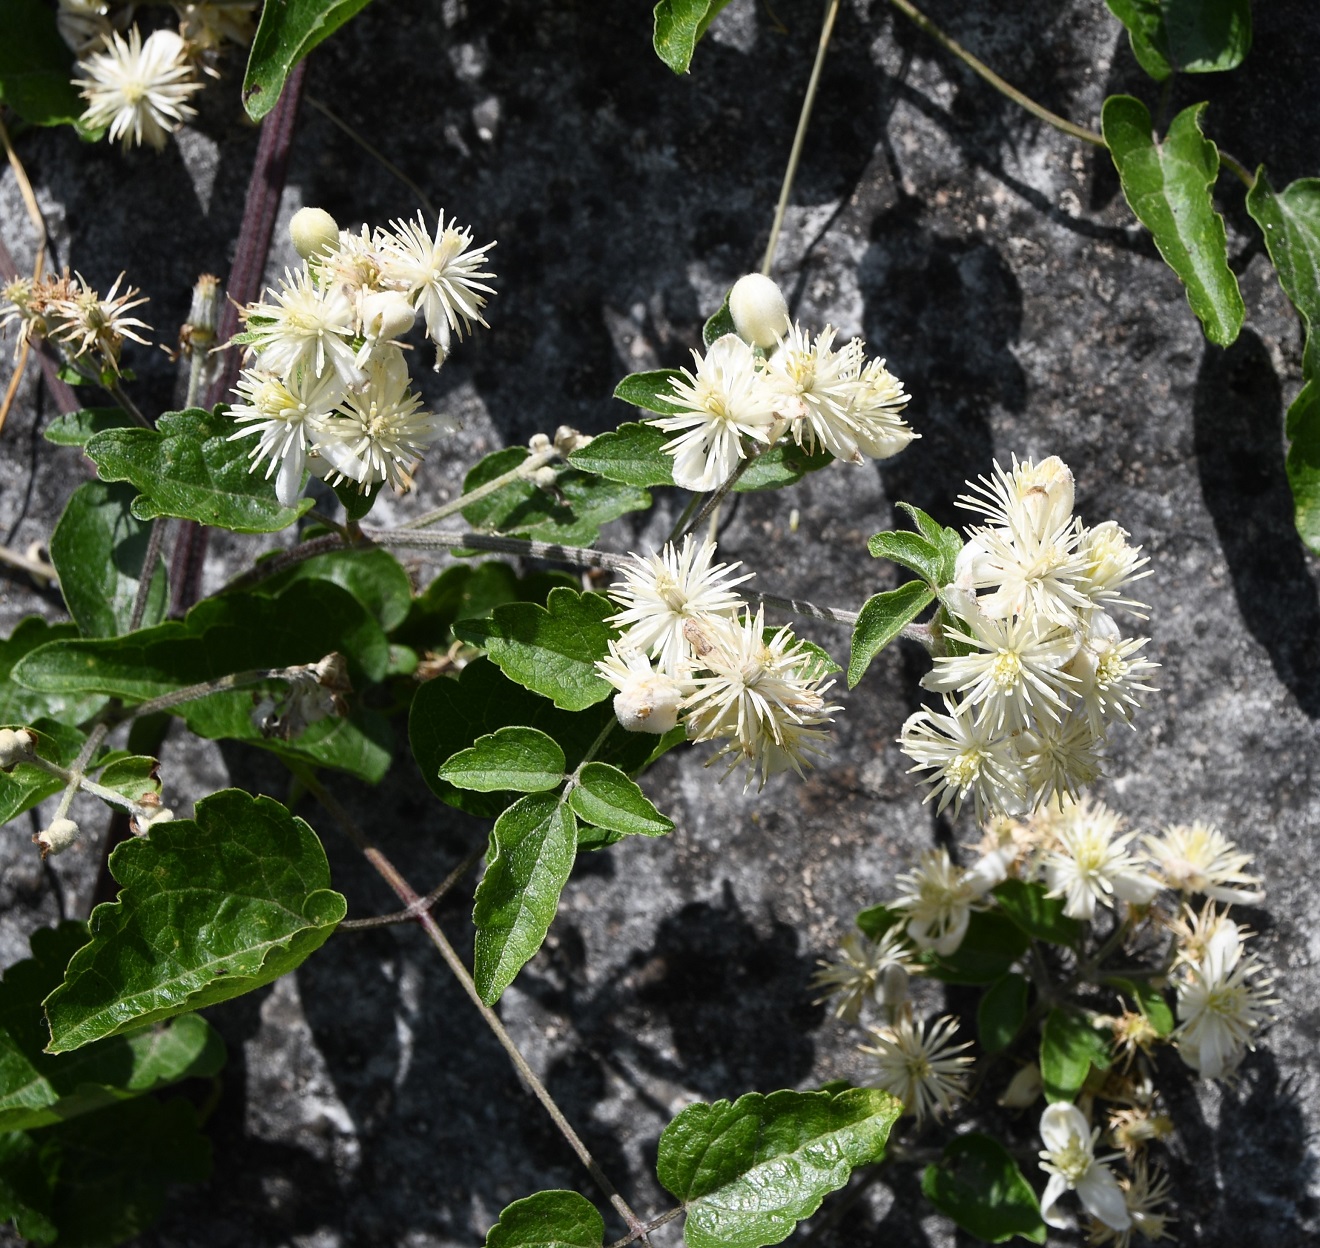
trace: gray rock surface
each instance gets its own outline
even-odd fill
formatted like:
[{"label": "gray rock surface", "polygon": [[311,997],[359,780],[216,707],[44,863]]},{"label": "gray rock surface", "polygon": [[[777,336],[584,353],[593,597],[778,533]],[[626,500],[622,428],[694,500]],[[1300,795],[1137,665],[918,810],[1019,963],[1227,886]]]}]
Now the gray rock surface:
[{"label": "gray rock surface", "polygon": [[[879,469],[834,467],[781,494],[746,497],[728,519],[722,549],[756,569],[761,587],[852,609],[894,578],[864,547],[904,498],[955,524],[954,495],[997,456],[1059,454],[1074,468],[1083,519],[1115,518],[1146,546],[1156,573],[1144,584],[1161,693],[1114,748],[1101,795],[1143,829],[1208,818],[1254,852],[1270,898],[1249,920],[1278,976],[1279,1016],[1233,1088],[1198,1085],[1169,1062],[1180,1244],[1302,1246],[1319,1236],[1314,1136],[1320,1124],[1320,917],[1313,852],[1319,825],[1320,604],[1315,563],[1294,534],[1283,464],[1282,411],[1299,386],[1300,334],[1229,178],[1222,198],[1250,320],[1227,352],[1205,344],[1179,287],[1125,207],[1107,157],[1036,122],[984,86],[880,0],[844,4],[776,267],[802,320],[863,334],[907,383],[921,442]],[[759,262],[817,37],[819,2],[733,0],[681,81],[649,52],[649,4],[380,1],[312,56],[307,87],[482,239],[498,238],[492,323],[423,383],[429,399],[467,421],[426,470],[419,498],[381,507],[385,520],[452,496],[464,467],[485,450],[567,422],[596,433],[629,416],[609,395],[627,370],[682,363],[729,282]],[[865,1074],[851,1033],[809,1002],[813,963],[933,838],[968,840],[923,808],[893,739],[919,697],[920,653],[888,651],[847,701],[833,757],[804,783],[780,776],[760,796],[722,785],[692,755],[666,758],[646,784],[678,829],[664,842],[631,841],[580,863],[547,946],[501,1003],[504,1020],[614,1181],[644,1215],[669,1207],[652,1176],[656,1137],[683,1103]],[[597,1194],[420,933],[412,927],[338,936],[292,978],[211,1013],[230,1046],[211,1183],[175,1194],[149,1245],[473,1245],[509,1200],[552,1186]],[[150,318],[168,339],[198,271],[226,271],[256,138],[239,120],[232,92],[209,92],[197,125],[161,156],[80,146],[70,133],[25,134],[19,146],[53,231],[58,259],[106,285],[122,268],[153,297]],[[1106,93],[1154,94],[1101,0],[928,0],[930,16],[1009,79],[1061,114],[1094,125]],[[1307,0],[1257,4],[1255,49],[1239,73],[1177,82],[1173,107],[1208,98],[1207,130],[1248,166],[1266,159],[1276,185],[1314,173],[1320,90],[1307,50],[1320,44],[1320,9]],[[485,826],[437,803],[404,756],[379,791],[345,799],[419,889],[431,888],[485,833]],[[319,203],[346,223],[413,214],[417,198],[305,103],[284,208]],[[0,532],[14,549],[47,536],[81,468],[38,436],[53,410],[30,371],[3,439]],[[0,840],[0,957],[20,959],[32,925],[86,912],[97,856],[82,848],[41,869],[20,826]],[[915,1170],[893,1170],[856,1202],[819,1245],[947,1245],[954,1232],[920,1200]],[[165,759],[166,799],[181,807],[228,782],[281,796],[286,783],[270,759],[240,747],[169,744]],[[394,909],[387,890],[310,807],[354,915]],[[0,231],[21,265],[34,243],[9,170],[0,175]],[[177,380],[164,356],[135,352],[146,407],[170,407]],[[60,603],[11,577],[0,582],[0,616],[60,615]],[[682,501],[664,497],[650,518],[608,535],[619,550],[659,539]],[[263,543],[229,538],[212,543],[206,585],[213,587]],[[469,955],[468,893],[440,909],[447,930]],[[804,630],[841,654],[847,638],[824,628]],[[281,239],[268,267],[272,278],[293,258]]]}]

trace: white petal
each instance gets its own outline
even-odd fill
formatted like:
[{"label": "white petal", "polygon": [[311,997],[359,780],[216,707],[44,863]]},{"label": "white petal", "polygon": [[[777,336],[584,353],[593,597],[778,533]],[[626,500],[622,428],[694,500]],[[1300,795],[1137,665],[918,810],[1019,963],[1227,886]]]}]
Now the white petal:
[{"label": "white petal", "polygon": [[1053,1102],[1043,1111],[1040,1124],[1040,1134],[1046,1150],[1052,1153],[1065,1150],[1076,1140],[1084,1142],[1090,1139],[1089,1124],[1084,1114],[1073,1104],[1066,1102]]},{"label": "white petal", "polygon": [[941,939],[933,943],[932,947],[935,953],[942,957],[949,957],[958,950],[966,934],[970,918],[970,911],[968,907],[961,907],[957,912],[953,925]]},{"label": "white petal", "polygon": [[1046,1224],[1058,1228],[1065,1228],[1070,1224],[1068,1219],[1058,1217],[1054,1211],[1060,1199],[1068,1190],[1067,1181],[1057,1173],[1051,1175],[1041,1199],[1041,1215]]},{"label": "white petal", "polygon": [[1162,885],[1152,877],[1136,871],[1125,871],[1116,873],[1110,878],[1115,895],[1128,902],[1140,905],[1149,904],[1160,890]]},{"label": "white petal", "polygon": [[1130,1229],[1131,1218],[1121,1189],[1115,1177],[1105,1164],[1096,1161],[1088,1170],[1077,1184],[1077,1193],[1086,1210],[1111,1229],[1120,1231]]},{"label": "white petal", "polygon": [[282,506],[291,508],[296,506],[302,491],[302,480],[305,456],[302,442],[299,437],[293,443],[281,463],[275,486],[277,498]]}]

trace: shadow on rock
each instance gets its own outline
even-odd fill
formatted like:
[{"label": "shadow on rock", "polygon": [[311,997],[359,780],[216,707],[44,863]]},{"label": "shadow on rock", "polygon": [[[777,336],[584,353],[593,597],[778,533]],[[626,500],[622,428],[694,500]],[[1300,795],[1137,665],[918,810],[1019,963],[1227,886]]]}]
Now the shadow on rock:
[{"label": "shadow on rock", "polygon": [[1320,603],[1294,523],[1294,513],[1281,444],[1282,402],[1280,386],[1264,344],[1248,329],[1227,351],[1207,346],[1196,384],[1194,407],[1194,442],[1203,494],[1221,544],[1244,622],[1268,653],[1276,673],[1311,718],[1320,715],[1320,666],[1313,640],[1320,632]]}]

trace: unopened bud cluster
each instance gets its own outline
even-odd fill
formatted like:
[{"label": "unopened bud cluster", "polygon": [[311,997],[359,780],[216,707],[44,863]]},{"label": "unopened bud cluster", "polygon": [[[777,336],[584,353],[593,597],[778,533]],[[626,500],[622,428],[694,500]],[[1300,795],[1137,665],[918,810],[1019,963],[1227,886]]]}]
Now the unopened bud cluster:
[{"label": "unopened bud cluster", "polygon": [[980,513],[988,523],[972,526],[957,564],[955,583],[941,593],[949,621],[942,631],[948,654],[938,656],[922,685],[943,695],[945,714],[922,708],[905,723],[899,742],[939,796],[939,810],[972,797],[979,819],[994,811],[1018,816],[1059,795],[1075,796],[1101,775],[1100,753],[1112,723],[1130,724],[1157,665],[1139,655],[1147,640],[1124,636],[1110,611],[1118,607],[1137,612],[1143,605],[1123,596],[1128,583],[1148,574],[1146,560],[1113,520],[1089,528],[1073,515],[1074,490],[1072,472],[1055,456],[1036,464],[1026,459],[973,484],[959,504]]},{"label": "unopened bud cluster", "polygon": [[825,725],[839,708],[825,703],[830,684],[821,672],[821,657],[784,627],[768,635],[762,609],[753,613],[734,589],[751,575],[733,576],[740,565],[713,564],[715,545],[708,541],[697,547],[689,534],[679,549],[669,543],[659,555],[637,556],[608,593],[624,609],[609,620],[623,631],[597,668],[618,691],[613,705],[620,723],[629,730],[663,734],[683,720],[689,740],[724,742],[715,757],[728,759],[728,773],[745,764],[748,787],[759,774],[761,786],[772,774],[791,769],[798,772],[824,749]]},{"label": "unopened bud cluster", "polygon": [[676,435],[661,448],[674,458],[673,477],[680,487],[705,492],[721,486],[754,449],[764,450],[785,438],[813,453],[818,447],[843,461],[855,464],[892,457],[917,436],[900,417],[910,398],[880,359],[867,359],[863,342],[856,337],[835,350],[835,329],[828,327],[814,338],[789,319],[782,294],[769,278],[751,274],[734,285],[729,308],[739,332],[718,338],[704,355],[693,350],[694,370],[682,369],[665,398],[680,411],[647,422]]},{"label": "unopened bud cluster", "polygon": [[306,470],[334,484],[351,483],[363,494],[386,482],[400,491],[411,487],[410,470],[440,435],[453,429],[453,421],[425,410],[420,396],[412,389],[402,341],[420,318],[436,350],[437,369],[449,352],[452,337],[481,322],[490,273],[481,270],[491,243],[473,249],[471,232],[441,217],[433,233],[419,214],[416,221],[395,221],[389,230],[341,231],[322,209],[302,209],[291,221],[291,235],[305,262],[263,300],[243,310],[246,332],[242,337],[252,361],[239,380],[232,415],[243,427],[234,438],[256,437],[251,468],[266,464],[266,477],[276,475],[276,495],[286,507],[297,502]]}]

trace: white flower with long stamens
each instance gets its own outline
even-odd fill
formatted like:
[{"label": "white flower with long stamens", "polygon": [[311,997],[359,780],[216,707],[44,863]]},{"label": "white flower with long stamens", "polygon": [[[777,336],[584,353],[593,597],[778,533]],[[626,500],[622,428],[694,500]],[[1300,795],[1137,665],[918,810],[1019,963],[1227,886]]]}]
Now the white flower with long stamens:
[{"label": "white flower with long stamens", "polygon": [[439,436],[456,428],[454,420],[424,410],[421,397],[410,389],[408,368],[398,348],[372,361],[368,383],[360,392],[351,392],[334,417],[324,423],[315,448],[331,469],[326,477],[333,484],[352,480],[363,494],[382,481],[400,490],[411,487],[410,465],[422,456]]},{"label": "white flower with long stamens", "polygon": [[908,977],[918,969],[912,951],[897,928],[890,928],[874,940],[857,931],[848,932],[840,941],[838,956],[833,960],[818,960],[819,969],[812,978],[812,988],[824,991],[817,1004],[834,997],[832,1012],[838,1019],[849,1023],[857,1022],[863,1005],[869,1000],[888,1008],[900,1007],[907,998]]},{"label": "white flower with long stamens", "polygon": [[919,1126],[929,1116],[947,1113],[965,1094],[966,1072],[974,1059],[964,1053],[971,1043],[953,1044],[958,1027],[957,1020],[949,1015],[930,1023],[924,1030],[906,1016],[892,1026],[870,1030],[874,1044],[859,1047],[875,1059],[875,1077],[870,1085],[890,1092],[903,1102],[905,1112],[914,1116]]},{"label": "white flower with long stamens", "polygon": [[286,380],[258,370],[245,370],[235,386],[243,401],[230,407],[230,415],[245,427],[230,436],[230,441],[255,436],[258,440],[251,453],[250,471],[254,471],[266,460],[265,478],[269,479],[278,470],[276,493],[281,505],[294,507],[300,494],[308,450],[316,445],[324,424],[347,391],[338,375],[330,369],[318,379],[307,365],[295,369]]},{"label": "white flower with long stamens", "polygon": [[1011,471],[1005,471],[996,461],[992,475],[967,483],[971,492],[958,498],[958,505],[982,515],[995,527],[1004,529],[1015,535],[1029,535],[1039,540],[1068,526],[1072,518],[1075,492],[1073,475],[1065,463],[1056,456],[1050,456],[1036,464],[1029,460],[1020,461],[1014,455]]},{"label": "white flower with long stamens", "polygon": [[1167,886],[1185,894],[1201,894],[1220,902],[1256,906],[1264,900],[1266,894],[1259,887],[1262,880],[1245,872],[1252,856],[1237,849],[1236,845],[1213,826],[1196,820],[1191,825],[1170,825],[1157,837],[1143,837],[1143,845],[1156,871]]},{"label": "white flower with long stamens", "polygon": [[1085,787],[1095,782],[1102,774],[1100,749],[1104,742],[1092,729],[1086,715],[1071,712],[1060,721],[1040,720],[1012,738],[1013,752],[1024,774],[1032,806],[1058,799],[1076,799]]},{"label": "white flower with long stamens", "polygon": [[953,801],[955,818],[965,799],[972,796],[978,820],[984,820],[989,812],[1022,814],[1028,805],[1025,776],[1015,756],[1010,739],[994,732],[986,722],[978,724],[972,712],[945,697],[946,715],[922,708],[905,721],[899,740],[902,749],[916,764],[910,771],[931,771],[923,780],[933,786],[925,801],[939,796],[937,811],[942,811]]},{"label": "white flower with long stamens", "polygon": [[624,609],[607,621],[623,631],[621,646],[638,649],[658,660],[663,671],[677,678],[693,658],[692,646],[683,633],[687,621],[700,621],[713,617],[730,617],[744,609],[745,604],[733,588],[752,578],[753,574],[733,575],[742,564],[711,564],[717,547],[709,539],[698,546],[689,534],[678,550],[669,542],[659,554],[646,557],[632,554],[632,563],[623,569],[623,579],[612,584],[608,594]]},{"label": "white flower with long stamens", "polygon": [[1268,994],[1273,982],[1255,956],[1244,956],[1244,932],[1232,920],[1222,919],[1199,961],[1185,964],[1176,986],[1178,1026],[1173,1034],[1182,1060],[1206,1079],[1226,1079],[1234,1074],[1261,1023],[1271,1017],[1269,1008],[1278,1002]]},{"label": "white flower with long stamens", "polygon": [[437,368],[449,351],[452,334],[470,332],[473,321],[485,325],[481,310],[495,289],[485,282],[495,275],[482,269],[494,241],[473,249],[471,229],[457,227],[452,218],[447,226],[441,211],[434,235],[430,232],[420,211],[416,221],[395,220],[392,233],[379,236],[384,255],[382,274],[386,284],[405,293],[415,308],[425,316],[426,332],[437,348]]},{"label": "white flower with long stamens", "polygon": [[1094,1150],[1100,1129],[1091,1130],[1086,1118],[1076,1106],[1061,1101],[1048,1105],[1041,1117],[1040,1131],[1044,1149],[1040,1152],[1041,1166],[1050,1176],[1041,1201],[1041,1216],[1048,1225],[1061,1228],[1069,1225],[1056,1211],[1059,1201],[1069,1191],[1075,1191],[1086,1211],[1106,1226],[1119,1231],[1128,1230],[1132,1222],[1121,1187],[1106,1163],[1108,1158],[1096,1158]]},{"label": "white flower with long stamens", "polygon": [[186,101],[199,88],[180,36],[172,30],[157,30],[143,43],[137,26],[133,26],[126,41],[118,32],[112,32],[108,45],[77,63],[82,76],[74,79],[88,105],[80,119],[85,128],[97,130],[107,127],[110,141],[121,140],[125,150],[136,144],[146,143],[160,151],[171,133],[196,112]]},{"label": "white flower with long stamens", "polygon": [[1128,534],[1112,519],[1084,531],[1078,552],[1085,565],[1080,586],[1097,606],[1122,606],[1140,617],[1149,605],[1126,597],[1121,592],[1130,582],[1150,575],[1149,559],[1141,554],[1141,548],[1131,546],[1127,540]]},{"label": "white flower with long stamens", "polygon": [[976,614],[965,622],[965,630],[946,625],[945,635],[974,648],[971,654],[935,658],[933,670],[920,682],[926,688],[945,693],[960,692],[966,705],[977,709],[977,723],[990,725],[997,732],[1011,733],[1044,717],[1059,721],[1071,679],[1060,670],[1071,660],[1077,646],[1072,635],[1061,630],[1043,630],[1033,618],[994,620]]},{"label": "white flower with long stamens", "polygon": [[1184,905],[1176,918],[1164,920],[1176,943],[1174,966],[1197,964],[1203,960],[1207,950],[1223,927],[1234,926],[1242,938],[1250,934],[1249,930],[1238,926],[1227,916],[1227,910],[1218,910],[1213,901],[1207,901],[1198,913],[1189,905]]},{"label": "white flower with long stamens", "polygon": [[986,855],[969,871],[952,863],[947,849],[940,847],[923,852],[918,867],[898,877],[896,883],[901,891],[890,907],[907,914],[906,934],[919,948],[946,957],[956,952],[965,936],[973,909],[983,909],[982,900],[987,892],[1006,878],[1005,856],[997,851]]},{"label": "white flower with long stamens", "polygon": [[768,388],[775,394],[775,412],[788,423],[794,442],[812,452],[818,444],[842,461],[862,463],[856,430],[848,415],[856,394],[864,356],[861,342],[855,338],[836,351],[832,346],[836,331],[829,326],[813,340],[795,323],[767,363],[764,375]]},{"label": "white flower with long stamens", "polygon": [[1134,1232],[1138,1232],[1146,1242],[1154,1242],[1171,1237],[1168,1229],[1174,1220],[1165,1209],[1169,1201],[1170,1181],[1167,1173],[1158,1168],[1151,1172],[1144,1154],[1134,1160],[1132,1177],[1118,1180],[1132,1225],[1124,1229],[1116,1229],[1096,1220],[1088,1230],[1087,1244],[1095,1248],[1131,1248]]},{"label": "white flower with long stamens", "polygon": [[1006,527],[974,528],[957,561],[957,584],[989,592],[978,595],[977,604],[984,614],[996,619],[1032,614],[1051,624],[1069,628],[1092,603],[1082,588],[1086,564],[1076,550],[1082,530],[1077,522],[1069,522],[1040,536],[1025,525],[1019,530]]},{"label": "white flower with long stamens", "polygon": [[1125,849],[1136,833],[1121,833],[1123,819],[1102,804],[1084,800],[1064,807],[1061,815],[1054,823],[1055,847],[1045,860],[1044,873],[1050,897],[1065,897],[1064,915],[1090,922],[1094,917],[1097,904],[1112,907],[1114,897],[1136,904],[1148,904],[1159,890],[1159,882],[1146,874]]},{"label": "white flower with long stamens", "polygon": [[356,352],[351,343],[357,332],[355,309],[346,292],[336,287],[317,286],[306,267],[295,271],[287,270],[279,291],[267,289],[273,301],[249,305],[242,313],[251,337],[247,348],[255,354],[258,368],[286,377],[296,369],[309,366],[317,378],[332,368],[347,387],[361,386],[366,380],[366,372],[356,364]]},{"label": "white flower with long stamens", "polygon": [[347,296],[356,312],[362,296],[382,289],[383,272],[388,256],[383,240],[387,236],[363,224],[357,233],[345,229],[337,232],[338,243],[307,258],[319,286],[338,289]]},{"label": "white flower with long stamens", "polygon": [[1113,619],[1105,612],[1097,610],[1090,612],[1075,655],[1066,668],[1072,678],[1093,735],[1103,737],[1111,720],[1117,719],[1130,724],[1133,713],[1141,708],[1143,695],[1155,690],[1146,680],[1159,668],[1158,664],[1139,656],[1149,639],[1123,637]]},{"label": "white flower with long stamens", "polygon": [[71,282],[66,277],[54,288],[61,292],[47,299],[45,309],[49,338],[60,343],[73,358],[95,352],[117,372],[123,338],[129,338],[145,345],[150,345],[136,330],[152,328],[138,318],[124,315],[128,311],[149,301],[137,288],[128,287],[121,296],[117,293],[126,273],[121,272],[106,295],[102,298],[79,273]]},{"label": "white flower with long stamens", "polygon": [[680,487],[699,492],[712,490],[724,483],[747,453],[742,440],[748,438],[769,446],[775,423],[772,398],[751,347],[734,333],[717,338],[704,356],[693,350],[696,373],[680,368],[681,376],[671,379],[672,393],[664,397],[681,411],[672,415],[650,418],[647,422],[667,432],[679,434],[661,448],[674,458],[673,477]]},{"label": "white flower with long stamens", "polygon": [[887,459],[897,454],[919,436],[900,416],[910,400],[900,381],[890,373],[881,358],[867,363],[857,380],[848,414],[848,420],[857,448],[864,456],[877,460]]}]

